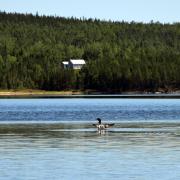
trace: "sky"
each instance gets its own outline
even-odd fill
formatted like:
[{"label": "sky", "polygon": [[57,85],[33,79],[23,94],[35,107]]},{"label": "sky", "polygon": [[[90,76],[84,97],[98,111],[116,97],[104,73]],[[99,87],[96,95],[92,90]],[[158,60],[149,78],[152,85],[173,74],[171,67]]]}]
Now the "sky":
[{"label": "sky", "polygon": [[152,19],[155,22],[167,23],[180,22],[180,0],[0,0],[0,11],[37,14],[37,11],[39,15],[49,15],[65,17],[70,17],[83,18],[81,17],[90,18],[95,18],[103,20],[122,21],[126,21],[130,22],[132,21],[149,23]]}]

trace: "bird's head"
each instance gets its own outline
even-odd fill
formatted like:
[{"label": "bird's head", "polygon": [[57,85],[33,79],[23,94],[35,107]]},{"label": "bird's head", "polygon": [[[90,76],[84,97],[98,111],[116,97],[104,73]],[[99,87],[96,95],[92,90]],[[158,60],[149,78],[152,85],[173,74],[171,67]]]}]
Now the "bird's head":
[{"label": "bird's head", "polygon": [[99,124],[101,124],[101,119],[99,118],[95,119],[98,120]]}]

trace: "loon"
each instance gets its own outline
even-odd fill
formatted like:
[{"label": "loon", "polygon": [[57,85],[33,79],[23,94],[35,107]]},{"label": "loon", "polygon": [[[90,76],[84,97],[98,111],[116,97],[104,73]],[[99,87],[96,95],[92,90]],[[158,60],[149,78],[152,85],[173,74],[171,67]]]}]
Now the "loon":
[{"label": "loon", "polygon": [[110,127],[114,125],[114,123],[106,124],[108,123],[103,124],[101,123],[101,119],[99,118],[95,119],[98,120],[98,124],[93,124],[93,126],[97,127],[98,131],[105,130],[105,129]]}]

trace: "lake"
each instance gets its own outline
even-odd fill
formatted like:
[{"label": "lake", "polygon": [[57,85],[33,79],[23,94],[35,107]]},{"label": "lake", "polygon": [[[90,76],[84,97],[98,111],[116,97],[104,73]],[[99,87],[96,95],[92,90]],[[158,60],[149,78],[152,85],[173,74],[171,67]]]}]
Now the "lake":
[{"label": "lake", "polygon": [[[0,179],[6,180],[15,179],[21,180],[42,179],[93,179],[141,179],[168,179],[180,179],[180,99],[146,99],[96,98],[72,98],[52,98],[19,99],[11,98],[9,99],[0,99]],[[97,117],[101,117],[104,122],[111,122],[116,123],[114,127],[100,133],[92,125]]]}]

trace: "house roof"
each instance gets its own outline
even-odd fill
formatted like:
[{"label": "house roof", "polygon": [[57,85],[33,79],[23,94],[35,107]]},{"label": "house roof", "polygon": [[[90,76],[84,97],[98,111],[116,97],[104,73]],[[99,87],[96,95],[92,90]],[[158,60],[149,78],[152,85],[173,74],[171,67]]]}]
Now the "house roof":
[{"label": "house roof", "polygon": [[82,64],[82,65],[86,64],[85,61],[86,60],[80,59],[70,59],[70,62],[73,64]]},{"label": "house roof", "polygon": [[67,65],[70,63],[67,61],[63,61],[62,64]]}]

